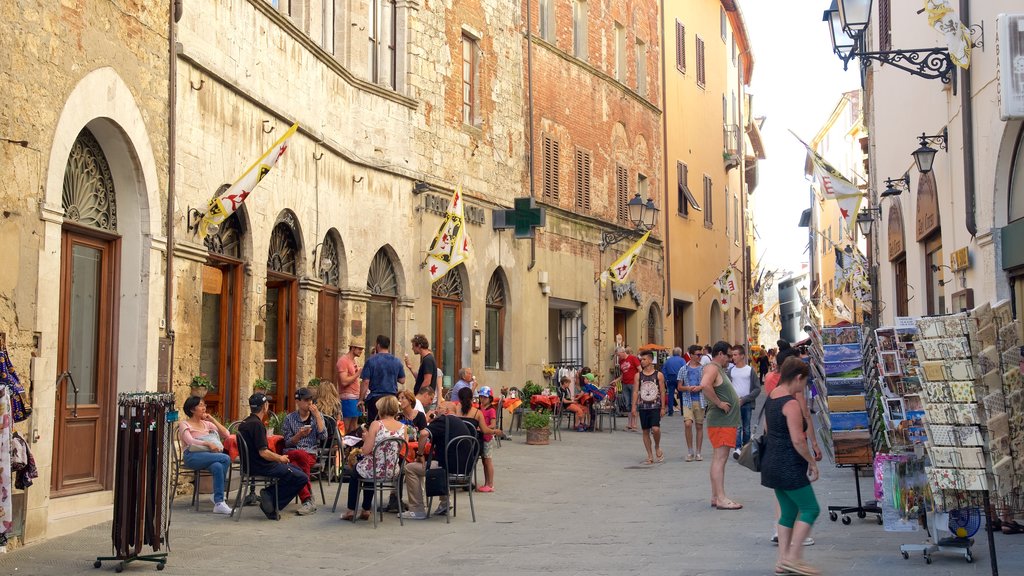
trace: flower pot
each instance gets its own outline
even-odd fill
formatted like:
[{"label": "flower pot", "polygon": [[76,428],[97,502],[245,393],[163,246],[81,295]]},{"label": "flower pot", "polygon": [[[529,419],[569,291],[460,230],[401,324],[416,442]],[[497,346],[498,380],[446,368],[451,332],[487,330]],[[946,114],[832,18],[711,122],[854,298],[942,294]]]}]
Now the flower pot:
[{"label": "flower pot", "polygon": [[200,386],[196,387],[192,387],[190,392],[192,396],[203,398],[208,394],[208,388],[204,386]]},{"label": "flower pot", "polygon": [[526,430],[526,443],[530,445],[548,445],[551,431],[550,428],[532,428]]}]

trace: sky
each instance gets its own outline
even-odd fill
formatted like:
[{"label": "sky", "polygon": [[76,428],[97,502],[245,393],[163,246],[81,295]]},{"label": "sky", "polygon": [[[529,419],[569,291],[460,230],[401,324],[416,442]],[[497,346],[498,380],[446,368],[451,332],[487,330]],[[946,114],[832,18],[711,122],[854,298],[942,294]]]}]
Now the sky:
[{"label": "sky", "polygon": [[809,183],[804,176],[805,148],[789,133],[789,129],[808,142],[829,118],[843,92],[859,88],[858,61],[851,62],[850,72],[844,72],[841,61],[832,52],[827,23],[822,22],[822,13],[830,4],[829,0],[739,0],[751,44],[754,61],[754,71],[749,91],[753,96],[753,115],[767,117],[762,129],[766,159],[759,162],[759,181],[752,204],[753,218],[758,235],[755,260],[763,258],[760,263],[764,270],[799,270],[808,257],[803,251],[808,241],[808,229],[797,227],[801,212],[810,206]]}]

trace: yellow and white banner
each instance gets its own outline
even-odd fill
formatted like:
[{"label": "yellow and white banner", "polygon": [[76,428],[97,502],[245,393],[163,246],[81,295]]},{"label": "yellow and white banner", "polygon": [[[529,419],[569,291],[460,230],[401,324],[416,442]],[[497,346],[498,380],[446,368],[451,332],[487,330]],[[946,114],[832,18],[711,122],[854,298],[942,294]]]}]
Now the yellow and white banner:
[{"label": "yellow and white banner", "polygon": [[650,234],[649,230],[608,268],[607,272],[613,282],[618,283],[625,282],[629,275],[636,261],[639,257],[640,251]]},{"label": "yellow and white banner", "polygon": [[211,199],[208,204],[207,210],[200,223],[199,232],[201,238],[206,238],[209,225],[219,225],[237,210],[257,185],[275,165],[279,159],[287,151],[287,142],[297,130],[299,124],[295,123],[280,138],[252,165],[248,168],[238,180],[220,195]]},{"label": "yellow and white banner", "polygon": [[471,244],[466,230],[461,185],[455,190],[437,234],[429,246],[426,262],[432,283],[442,277],[450,270],[469,259]]},{"label": "yellow and white banner", "polygon": [[969,68],[971,55],[972,43],[969,29],[962,23],[954,9],[950,4],[949,0],[925,0],[924,9],[927,14],[928,22],[935,30],[944,35],[950,58],[954,64],[964,69]]}]

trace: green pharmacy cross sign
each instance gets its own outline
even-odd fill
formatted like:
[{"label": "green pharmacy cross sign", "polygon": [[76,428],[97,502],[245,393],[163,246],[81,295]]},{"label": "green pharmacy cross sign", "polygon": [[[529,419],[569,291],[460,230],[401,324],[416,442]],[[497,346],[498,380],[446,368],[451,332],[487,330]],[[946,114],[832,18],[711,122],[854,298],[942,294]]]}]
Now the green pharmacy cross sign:
[{"label": "green pharmacy cross sign", "polygon": [[518,239],[535,238],[536,227],[544,228],[546,221],[546,208],[536,206],[535,198],[530,197],[524,197],[514,199],[514,208],[510,210],[494,210],[492,220],[493,226],[495,230],[514,228],[514,236]]}]

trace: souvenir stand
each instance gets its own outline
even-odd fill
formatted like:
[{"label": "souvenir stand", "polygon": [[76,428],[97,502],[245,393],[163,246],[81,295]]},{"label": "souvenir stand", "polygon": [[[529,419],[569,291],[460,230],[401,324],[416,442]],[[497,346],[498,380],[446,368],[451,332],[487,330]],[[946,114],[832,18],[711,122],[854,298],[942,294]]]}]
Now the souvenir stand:
[{"label": "souvenir stand", "polygon": [[[993,306],[985,304],[971,311],[940,317],[921,318],[917,322],[919,337],[915,344],[920,361],[927,439],[928,460],[924,473],[931,498],[931,508],[926,510],[926,520],[933,533],[926,543],[900,546],[904,558],[919,551],[929,564],[933,552],[952,552],[972,561],[973,536],[981,526],[983,512],[989,516],[1020,511],[1018,502],[1024,485],[1024,469],[1015,461],[1024,451],[1024,431],[1018,422],[1024,412],[1024,393],[1021,388],[1019,326],[1012,318],[1009,302],[1005,301]],[[986,522],[992,574],[998,574],[995,545],[991,522]]]},{"label": "souvenir stand", "polygon": [[857,325],[825,327],[821,331],[823,350],[825,386],[817,386],[817,396],[814,403],[818,410],[827,416],[815,421],[824,425],[818,436],[823,437],[826,431],[830,432],[831,457],[835,466],[853,468],[857,500],[856,505],[832,505],[828,507],[830,520],[835,521],[841,518],[844,525],[852,523],[851,513],[863,519],[869,514],[880,515],[881,511],[873,502],[864,503],[860,483],[861,469],[871,466],[873,450],[872,446],[871,421],[867,409],[865,386],[865,373],[871,375],[871,365],[865,366],[865,356],[862,351],[865,344],[861,326]]},{"label": "souvenir stand", "polygon": [[[178,414],[174,409],[174,395],[165,393],[121,393],[118,398],[118,405],[112,538],[114,555],[97,557],[93,567],[99,568],[103,561],[116,561],[115,571],[121,573],[128,563],[136,561],[156,563],[158,571],[164,569],[168,552],[159,552],[167,544],[170,516],[170,503],[173,496],[170,489],[170,463],[172,430]],[[155,553],[142,555],[144,546],[150,546]]]}]

